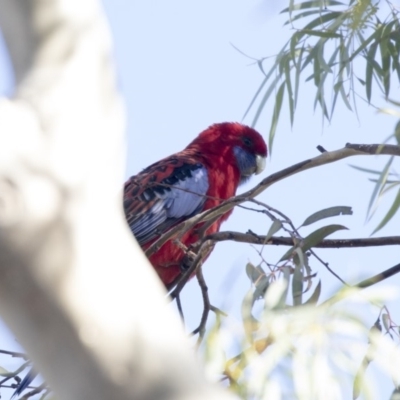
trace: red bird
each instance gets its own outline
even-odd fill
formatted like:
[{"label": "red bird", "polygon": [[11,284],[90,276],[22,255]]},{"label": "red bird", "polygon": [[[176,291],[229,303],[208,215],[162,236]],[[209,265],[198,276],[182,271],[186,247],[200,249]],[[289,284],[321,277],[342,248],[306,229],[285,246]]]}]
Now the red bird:
[{"label": "red bird", "polygon": [[[164,233],[177,224],[205,210],[213,208],[225,200],[235,195],[237,187],[253,174],[258,174],[264,169],[267,147],[261,135],[253,129],[238,123],[219,123],[211,126],[200,134],[182,151],[174,154],[151,165],[137,175],[133,176],[124,184],[124,208],[127,221],[139,244],[145,250]],[[164,284],[168,286],[181,274],[184,268],[183,262],[185,253],[172,239],[168,241],[157,251],[149,259]],[[198,229],[201,224],[198,225],[184,234],[181,241],[185,246],[189,246],[199,240]],[[219,231],[221,223],[227,219],[232,210],[223,215],[206,230],[206,235]]]}]

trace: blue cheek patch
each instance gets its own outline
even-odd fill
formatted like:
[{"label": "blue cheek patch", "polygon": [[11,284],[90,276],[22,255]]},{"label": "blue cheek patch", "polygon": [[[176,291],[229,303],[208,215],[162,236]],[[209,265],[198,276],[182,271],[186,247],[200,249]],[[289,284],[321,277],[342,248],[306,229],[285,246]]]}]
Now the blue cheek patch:
[{"label": "blue cheek patch", "polygon": [[251,175],[255,173],[257,165],[256,162],[256,157],[239,146],[234,146],[233,150],[236,160],[238,166],[241,174],[241,182],[246,181]]}]

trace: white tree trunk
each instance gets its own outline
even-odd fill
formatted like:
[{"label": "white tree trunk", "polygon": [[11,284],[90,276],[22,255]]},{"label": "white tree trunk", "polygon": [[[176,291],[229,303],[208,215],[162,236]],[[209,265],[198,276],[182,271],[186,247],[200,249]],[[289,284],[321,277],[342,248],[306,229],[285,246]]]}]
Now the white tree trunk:
[{"label": "white tree trunk", "polygon": [[110,36],[99,2],[95,0],[0,0],[0,24],[9,50],[15,73],[16,85],[14,98],[0,100],[0,312],[60,400],[189,399],[231,398],[204,381],[178,320],[168,308],[162,287],[126,226],[121,205],[121,194],[124,159],[124,117],[122,101],[117,91]]}]

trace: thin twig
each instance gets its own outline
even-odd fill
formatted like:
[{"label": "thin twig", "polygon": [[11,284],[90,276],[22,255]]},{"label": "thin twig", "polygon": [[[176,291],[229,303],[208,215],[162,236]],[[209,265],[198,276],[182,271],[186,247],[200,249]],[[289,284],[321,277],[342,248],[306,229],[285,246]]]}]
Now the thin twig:
[{"label": "thin twig", "polygon": [[0,353],[12,356],[13,357],[17,357],[22,358],[26,360],[27,359],[27,355],[25,353],[9,351],[5,350],[0,350]]},{"label": "thin twig", "polygon": [[204,279],[201,266],[197,269],[196,276],[201,290],[203,301],[203,312],[199,326],[191,333],[194,334],[199,333],[199,337],[197,341],[197,345],[199,346],[204,338],[205,332],[205,328],[208,318],[211,307],[210,300],[208,294],[208,288]]},{"label": "thin twig", "polygon": [[178,311],[181,317],[183,324],[185,323],[185,319],[184,316],[181,302],[179,293],[175,298],[177,305]]},{"label": "thin twig", "polygon": [[330,268],[329,263],[322,260],[313,250],[314,249],[309,249],[308,251],[323,265],[324,265],[325,268],[342,283],[347,286],[349,286],[337,273]]}]

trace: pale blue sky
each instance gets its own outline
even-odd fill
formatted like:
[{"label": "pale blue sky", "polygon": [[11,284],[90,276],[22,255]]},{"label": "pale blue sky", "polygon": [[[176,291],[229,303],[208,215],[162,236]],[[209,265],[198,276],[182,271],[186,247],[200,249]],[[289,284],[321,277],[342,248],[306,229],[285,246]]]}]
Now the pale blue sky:
[{"label": "pale blue sky", "polygon": [[[121,89],[125,97],[128,116],[127,176],[134,174],[151,163],[183,148],[202,130],[214,122],[241,121],[245,110],[263,77],[255,64],[231,47],[231,43],[247,54],[256,58],[275,54],[289,37],[290,31],[282,26],[283,18],[278,16],[278,11],[286,5],[286,1],[274,2],[275,8],[260,0],[213,0],[197,1],[173,0],[167,1],[103,0],[114,36],[117,65]],[[313,212],[330,206],[345,205],[353,207],[354,215],[325,221],[325,224],[336,222],[348,227],[349,231],[337,233],[336,237],[368,237],[382,216],[382,211],[371,223],[365,224],[365,217],[372,186],[366,176],[348,167],[349,163],[380,169],[387,158],[357,157],[297,175],[275,185],[258,198],[285,213],[298,225]],[[265,172],[251,181],[249,188],[267,175],[304,159],[318,155],[317,144],[329,150],[343,147],[346,142],[365,143],[381,142],[391,133],[396,122],[394,118],[379,114],[365,104],[359,103],[359,119],[339,104],[332,124],[322,124],[319,111],[313,112],[314,86],[308,82],[297,111],[294,127],[290,127],[288,113],[284,108],[278,128],[272,157],[268,162]],[[217,244],[215,251],[203,267],[212,303],[239,316],[240,304],[250,285],[243,269],[249,260],[257,264],[260,258],[250,245],[226,243]],[[317,252],[343,279],[354,282],[375,274],[398,263],[398,247],[355,250],[321,250]],[[245,210],[236,210],[223,229],[241,231],[252,230],[261,234],[266,233],[270,224],[268,219]],[[201,315],[202,306],[196,281],[191,281],[184,290],[182,300],[189,329],[196,327]],[[323,281],[323,296],[327,296],[340,285],[318,263],[312,261],[311,266]],[[256,127],[267,138],[273,105],[269,102]],[[269,248],[263,253],[269,261],[278,261],[284,248]],[[0,56],[0,88],[4,91],[10,80],[5,76],[4,55]],[[399,215],[379,235],[394,235],[399,222]],[[0,348],[10,348],[10,337],[5,332],[0,338]],[[390,308],[396,321],[400,320],[398,301]],[[380,285],[400,284],[398,277]],[[377,313],[365,316],[372,326]],[[388,203],[384,201],[381,209],[387,209]],[[243,122],[251,123],[252,114]],[[15,367],[17,363],[11,362],[6,367]],[[317,229],[319,223],[304,233]],[[384,102],[379,98],[375,101],[383,106]]]}]

